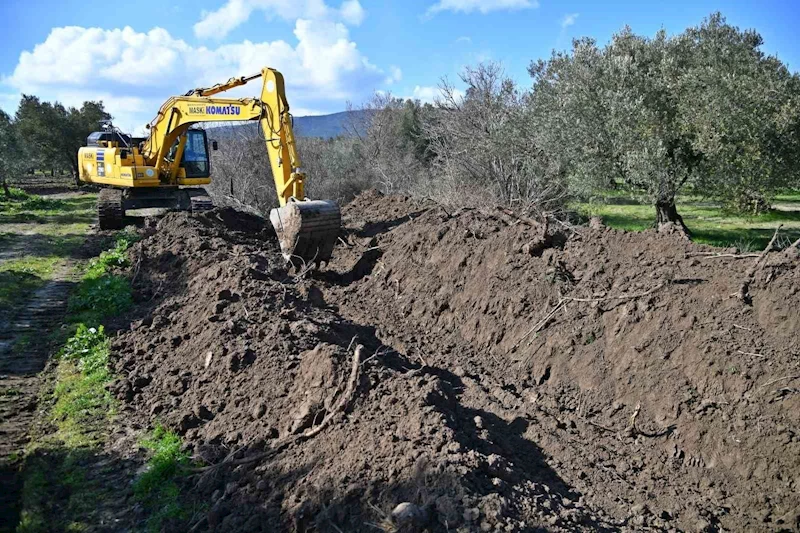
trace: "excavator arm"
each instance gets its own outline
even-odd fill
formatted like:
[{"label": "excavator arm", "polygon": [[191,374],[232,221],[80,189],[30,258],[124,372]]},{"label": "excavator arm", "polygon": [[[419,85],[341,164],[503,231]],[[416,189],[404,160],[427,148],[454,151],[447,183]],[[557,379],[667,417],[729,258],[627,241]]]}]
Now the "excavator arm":
[{"label": "excavator arm", "polygon": [[[150,134],[142,146],[141,155],[147,163],[152,166],[164,182],[174,183],[178,174],[186,140],[186,134],[190,127],[198,123],[230,121],[238,122],[259,121],[268,154],[280,208],[271,211],[270,219],[278,235],[284,257],[296,264],[328,262],[340,230],[341,218],[338,205],[332,201],[310,201],[305,198],[305,175],[301,170],[283,76],[274,69],[264,68],[259,74],[232,79],[212,87],[195,89],[182,96],[172,97],[163,104],[154,120],[149,124]],[[214,96],[260,77],[263,81],[260,98],[219,98]],[[170,153],[177,141],[177,150]]]}]

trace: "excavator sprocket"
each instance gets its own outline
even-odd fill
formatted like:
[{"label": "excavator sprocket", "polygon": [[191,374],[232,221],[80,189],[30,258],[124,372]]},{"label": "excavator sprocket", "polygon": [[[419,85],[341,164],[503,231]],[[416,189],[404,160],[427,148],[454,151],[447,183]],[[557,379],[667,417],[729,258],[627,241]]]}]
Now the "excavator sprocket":
[{"label": "excavator sprocket", "polygon": [[341,223],[341,215],[339,206],[335,201],[325,200],[307,200],[303,201],[291,200],[283,207],[271,210],[270,215],[270,220],[276,232],[284,258],[296,267],[302,268],[313,263],[317,265],[330,260],[332,252],[340,233]]}]

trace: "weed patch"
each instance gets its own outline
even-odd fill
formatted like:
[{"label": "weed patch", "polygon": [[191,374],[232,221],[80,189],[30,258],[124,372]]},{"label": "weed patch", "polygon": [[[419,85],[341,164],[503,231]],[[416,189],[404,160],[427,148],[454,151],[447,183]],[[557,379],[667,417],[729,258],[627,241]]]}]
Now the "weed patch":
[{"label": "weed patch", "polygon": [[91,329],[81,323],[73,337],[69,339],[59,355],[60,362],[56,374],[56,385],[54,391],[55,402],[52,412],[53,421],[58,429],[58,438],[69,447],[88,446],[97,443],[102,437],[102,428],[106,427],[114,409],[114,399],[104,386],[113,378],[108,369],[109,341],[104,332],[103,326]]},{"label": "weed patch", "polygon": [[36,195],[31,195],[20,189],[16,188],[11,188],[11,196],[0,195],[0,211],[12,212],[16,211],[57,210],[63,208],[63,202],[60,200],[51,199]]},{"label": "weed patch", "polygon": [[105,251],[97,258],[90,261],[76,294],[69,302],[69,311],[77,322],[99,324],[106,318],[124,313],[133,305],[132,292],[128,280],[122,276],[111,273],[115,269],[124,267],[129,265],[126,252],[132,241],[123,237],[117,239],[115,245],[112,249]]},{"label": "weed patch", "polygon": [[190,464],[190,459],[188,454],[182,450],[182,444],[179,436],[158,424],[153,431],[151,437],[143,440],[140,444],[152,454],[147,464],[147,469],[136,481],[134,485],[134,496],[147,507],[149,516],[146,528],[150,531],[162,531],[165,522],[173,520],[183,520],[187,518],[187,513],[180,500],[181,493],[178,481],[182,476],[182,469]]}]

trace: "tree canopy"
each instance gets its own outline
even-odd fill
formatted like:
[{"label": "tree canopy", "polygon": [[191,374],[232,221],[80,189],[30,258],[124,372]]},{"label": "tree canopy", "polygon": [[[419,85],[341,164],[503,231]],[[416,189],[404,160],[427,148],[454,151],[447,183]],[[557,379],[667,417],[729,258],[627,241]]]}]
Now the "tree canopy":
[{"label": "tree canopy", "polygon": [[15,125],[4,111],[0,110],[0,184],[6,196],[11,196],[8,183],[10,178],[14,178],[22,173],[24,160]]},{"label": "tree canopy", "polygon": [[604,47],[587,38],[574,41],[571,53],[554,52],[551,58],[532,63],[529,69],[533,82],[530,101],[544,131],[548,151],[560,154],[567,167],[572,190],[581,193],[621,182],[650,200],[657,208],[658,222],[682,222],[674,206],[677,193],[688,188],[698,194],[718,198],[739,209],[759,210],[774,191],[797,181],[798,134],[800,121],[799,80],[777,58],[765,55],[760,49],[762,38],[754,30],[743,31],[728,24],[722,15],[717,13],[679,35],[669,36],[662,29],[652,38],[637,36],[627,26]]},{"label": "tree canopy", "polygon": [[69,169],[76,177],[78,172],[77,161],[77,153],[90,133],[99,129],[100,121],[111,120],[111,115],[106,112],[102,102],[86,101],[80,108],[66,107],[59,103],[42,102],[37,96],[23,95],[15,116],[15,125],[26,154],[29,167],[59,169]]}]

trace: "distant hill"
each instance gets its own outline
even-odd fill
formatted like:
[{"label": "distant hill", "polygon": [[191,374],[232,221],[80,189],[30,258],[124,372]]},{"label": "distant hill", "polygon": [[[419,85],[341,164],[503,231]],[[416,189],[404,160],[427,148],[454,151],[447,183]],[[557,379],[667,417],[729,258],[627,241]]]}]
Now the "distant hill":
[{"label": "distant hill", "polygon": [[[360,133],[364,128],[365,120],[367,111],[340,112],[326,115],[294,117],[293,130],[298,137],[334,138],[341,136],[349,136],[353,135],[352,129],[355,124]],[[256,131],[258,127],[258,123],[232,123],[207,128],[211,137],[224,138],[233,131],[231,127],[238,128],[247,128]]]},{"label": "distant hill", "polygon": [[[310,137],[329,138],[352,135],[349,123],[351,119],[348,112],[340,112],[327,115],[310,116],[300,117],[294,117],[294,131],[296,135],[304,137]],[[361,113],[359,110],[352,113]]]}]

